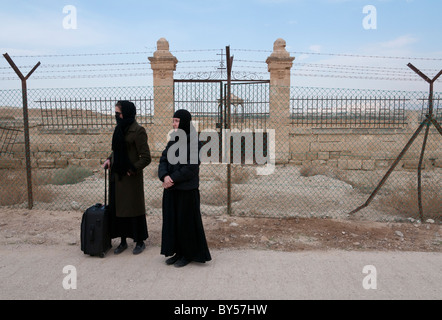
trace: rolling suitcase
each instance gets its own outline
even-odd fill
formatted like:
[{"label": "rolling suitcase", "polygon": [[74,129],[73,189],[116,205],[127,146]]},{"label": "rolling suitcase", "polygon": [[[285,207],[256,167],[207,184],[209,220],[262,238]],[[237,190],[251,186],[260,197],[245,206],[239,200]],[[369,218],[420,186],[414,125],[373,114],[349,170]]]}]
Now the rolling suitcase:
[{"label": "rolling suitcase", "polygon": [[84,253],[93,256],[98,256],[102,258],[106,255],[107,251],[111,248],[110,223],[109,211],[107,201],[107,170],[105,170],[105,204],[98,203],[88,208],[83,214],[81,224],[81,249]]}]

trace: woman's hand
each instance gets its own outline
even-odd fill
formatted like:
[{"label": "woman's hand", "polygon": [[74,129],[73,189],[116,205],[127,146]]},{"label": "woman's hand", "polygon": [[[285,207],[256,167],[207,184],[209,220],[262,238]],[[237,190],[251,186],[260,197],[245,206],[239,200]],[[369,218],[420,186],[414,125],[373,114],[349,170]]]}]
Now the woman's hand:
[{"label": "woman's hand", "polygon": [[164,177],[163,188],[167,189],[173,186],[174,184],[173,180],[169,177],[171,176],[167,176],[165,178]]},{"label": "woman's hand", "polygon": [[110,161],[109,159],[105,159],[107,160],[103,163],[102,167],[105,169],[109,169],[110,167]]}]

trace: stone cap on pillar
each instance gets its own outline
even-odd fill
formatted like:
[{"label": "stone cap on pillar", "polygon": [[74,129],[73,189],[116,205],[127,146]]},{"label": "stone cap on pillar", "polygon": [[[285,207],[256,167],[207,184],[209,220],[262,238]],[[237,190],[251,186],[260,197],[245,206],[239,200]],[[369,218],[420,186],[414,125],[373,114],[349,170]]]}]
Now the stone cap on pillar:
[{"label": "stone cap on pillar", "polygon": [[273,61],[283,61],[292,62],[295,58],[296,57],[291,57],[289,52],[286,49],[286,42],[283,38],[278,38],[274,43],[273,50],[272,54],[268,57],[266,61],[268,64]]},{"label": "stone cap on pillar", "polygon": [[271,74],[271,84],[286,86],[290,86],[290,70],[293,64],[295,57],[291,57],[289,53],[286,49],[286,40],[279,38],[274,42],[273,50],[272,54],[267,58],[266,62],[268,65],[268,70]]},{"label": "stone cap on pillar", "polygon": [[157,42],[157,49],[154,53],[154,56],[148,58],[152,65],[153,64],[158,63],[171,62],[174,70],[176,69],[176,65],[178,62],[177,58],[170,53],[169,48],[169,42],[164,38],[160,38]]}]

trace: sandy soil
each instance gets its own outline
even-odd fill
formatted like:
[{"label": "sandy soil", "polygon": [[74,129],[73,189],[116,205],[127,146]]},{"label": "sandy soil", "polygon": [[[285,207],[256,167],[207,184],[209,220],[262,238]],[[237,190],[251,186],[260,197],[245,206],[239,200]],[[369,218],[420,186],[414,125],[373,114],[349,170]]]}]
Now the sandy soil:
[{"label": "sandy soil", "polygon": [[[215,249],[251,249],[287,251],[318,250],[336,249],[358,251],[407,251],[442,252],[442,226],[438,224],[402,222],[381,222],[319,218],[265,218],[204,215],[203,220],[209,247]],[[45,250],[46,246],[57,245],[65,245],[80,246],[80,227],[82,211],[59,211],[15,209],[1,209],[0,214],[0,245],[30,244],[35,245],[35,250]],[[160,214],[149,214],[147,218],[150,237],[146,243],[150,246],[160,246],[161,228],[162,219]],[[117,245],[118,241],[114,239],[112,244]]]},{"label": "sandy soil", "polygon": [[[408,180],[415,179],[415,173],[403,171],[395,172],[369,207],[352,216],[348,214],[366,201],[374,185],[379,181],[382,172],[346,172],[344,177],[336,177],[340,172],[327,171],[314,173],[307,176],[301,174],[299,168],[291,166],[281,166],[270,176],[256,176],[248,167],[234,172],[232,188],[232,216],[226,214],[225,167],[220,166],[202,167],[200,174],[201,209],[209,246],[215,249],[263,249],[289,251],[338,249],[350,250],[442,251],[442,225],[438,219],[419,222],[402,213],[391,210],[377,200],[391,193],[399,194],[400,189]],[[47,245],[64,244],[79,246],[81,216],[87,207],[104,200],[104,172],[97,170],[95,174],[74,185],[48,185],[52,195],[49,203],[36,201],[32,210],[26,210],[26,203],[0,208],[0,245],[24,243],[34,244],[43,249]],[[148,245],[160,247],[162,187],[158,180],[156,171],[157,165],[152,165],[145,169],[145,192],[149,233]],[[440,188],[442,170],[434,170],[425,173],[425,180]],[[368,182],[373,182],[367,188],[370,192],[362,192],[359,186]]]}]

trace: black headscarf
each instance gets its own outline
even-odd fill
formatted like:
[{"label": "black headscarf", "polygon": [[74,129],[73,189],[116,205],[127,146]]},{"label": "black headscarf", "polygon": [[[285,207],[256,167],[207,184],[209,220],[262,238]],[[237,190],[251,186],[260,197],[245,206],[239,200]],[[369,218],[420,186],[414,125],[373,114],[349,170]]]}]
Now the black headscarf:
[{"label": "black headscarf", "polygon": [[115,106],[119,106],[123,115],[122,119],[116,115],[116,119],[117,125],[114,131],[112,141],[112,147],[114,158],[112,168],[114,172],[118,173],[120,179],[129,171],[135,172],[135,168],[129,159],[127,151],[127,146],[125,140],[125,136],[130,126],[135,122],[136,108],[132,102],[128,101],[118,101]]},{"label": "black headscarf", "polygon": [[179,109],[181,110],[178,110],[174,113],[173,118],[177,118],[180,119],[179,128],[180,129],[184,130],[188,136],[190,134],[191,122],[192,118],[190,112],[184,109]]},{"label": "black headscarf", "polygon": [[[198,159],[199,151],[201,147],[201,143],[199,142],[197,133],[195,128],[191,122],[192,118],[191,113],[184,109],[179,109],[174,113],[173,118],[177,118],[181,120],[180,121],[178,129],[182,130],[186,133],[187,137],[187,145],[188,143],[187,152],[187,163],[197,163]],[[178,134],[173,141],[172,139],[169,143],[169,146],[175,143],[179,138]],[[179,154],[179,148],[175,154],[178,158]]]}]

